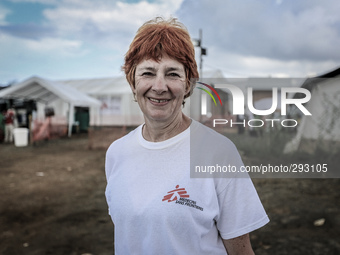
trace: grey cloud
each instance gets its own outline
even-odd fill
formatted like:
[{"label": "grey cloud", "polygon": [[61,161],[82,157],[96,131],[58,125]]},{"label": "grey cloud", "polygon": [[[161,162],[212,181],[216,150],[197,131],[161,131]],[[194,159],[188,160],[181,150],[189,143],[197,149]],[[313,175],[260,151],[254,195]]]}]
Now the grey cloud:
[{"label": "grey cloud", "polygon": [[11,24],[7,25],[0,25],[0,31],[3,33],[16,37],[24,38],[37,40],[45,37],[54,35],[55,34],[55,30],[53,27],[37,25],[38,24]]},{"label": "grey cloud", "polygon": [[183,23],[187,25],[191,33],[202,27],[204,36],[203,44],[208,47],[209,45],[236,54],[282,60],[307,60],[311,61],[340,60],[340,52],[337,47],[340,43],[340,17],[337,13],[340,9],[340,3],[336,0],[317,1],[313,0],[284,1],[280,4],[270,0],[260,1],[249,0],[245,1],[230,0],[226,1],[218,0],[213,2],[205,0],[199,1],[185,0],[178,14]]}]

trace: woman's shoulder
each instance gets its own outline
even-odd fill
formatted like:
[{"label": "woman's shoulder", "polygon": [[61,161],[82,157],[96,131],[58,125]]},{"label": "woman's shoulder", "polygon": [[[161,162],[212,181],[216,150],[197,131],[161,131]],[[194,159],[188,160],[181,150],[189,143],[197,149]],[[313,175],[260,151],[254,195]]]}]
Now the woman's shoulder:
[{"label": "woman's shoulder", "polygon": [[142,126],[138,126],[138,127],[131,131],[127,134],[113,141],[109,147],[107,151],[109,152],[114,151],[121,151],[123,150],[125,146],[130,145],[134,142],[138,141],[136,137],[141,127]]},{"label": "woman's shoulder", "polygon": [[191,134],[191,139],[193,139],[193,141],[196,141],[202,144],[210,145],[214,145],[214,147],[220,146],[232,148],[237,148],[234,144],[229,138],[222,134],[209,127],[204,125],[201,123],[197,121],[193,121],[193,128]]}]

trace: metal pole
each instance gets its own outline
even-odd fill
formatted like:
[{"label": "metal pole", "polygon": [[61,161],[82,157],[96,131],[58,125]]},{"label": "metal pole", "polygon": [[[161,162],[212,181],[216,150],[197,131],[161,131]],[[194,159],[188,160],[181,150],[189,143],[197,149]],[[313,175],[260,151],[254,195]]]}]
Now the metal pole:
[{"label": "metal pole", "polygon": [[199,29],[199,37],[200,53],[200,77],[202,80],[203,76],[203,65],[202,50],[202,29]]}]

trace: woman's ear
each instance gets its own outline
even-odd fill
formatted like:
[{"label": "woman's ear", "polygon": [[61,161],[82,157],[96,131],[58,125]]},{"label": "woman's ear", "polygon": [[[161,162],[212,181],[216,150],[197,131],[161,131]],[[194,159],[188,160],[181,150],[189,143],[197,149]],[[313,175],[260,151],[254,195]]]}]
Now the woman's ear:
[{"label": "woman's ear", "polygon": [[133,94],[134,102],[137,102],[136,93],[136,91],[135,86],[130,84],[130,88],[131,88]]},{"label": "woman's ear", "polygon": [[190,92],[190,86],[191,88],[190,83],[187,83],[186,88],[185,94],[186,92],[186,94]]},{"label": "woman's ear", "polygon": [[186,83],[185,94],[185,98],[188,97],[189,97],[191,90],[191,86],[190,82],[187,81]]},{"label": "woman's ear", "polygon": [[130,89],[131,87],[132,93],[136,94],[135,93],[136,89],[135,90],[135,85],[134,84],[130,84]]}]

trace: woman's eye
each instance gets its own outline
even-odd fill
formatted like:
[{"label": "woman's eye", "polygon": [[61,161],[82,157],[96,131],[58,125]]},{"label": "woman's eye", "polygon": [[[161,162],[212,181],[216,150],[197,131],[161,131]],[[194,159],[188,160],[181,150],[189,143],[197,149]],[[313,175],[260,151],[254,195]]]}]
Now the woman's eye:
[{"label": "woman's eye", "polygon": [[179,74],[175,73],[169,73],[168,75],[172,77],[180,77]]},{"label": "woman's eye", "polygon": [[155,75],[151,72],[146,72],[142,73],[142,76],[151,76]]}]

